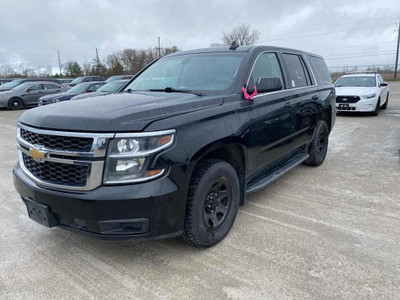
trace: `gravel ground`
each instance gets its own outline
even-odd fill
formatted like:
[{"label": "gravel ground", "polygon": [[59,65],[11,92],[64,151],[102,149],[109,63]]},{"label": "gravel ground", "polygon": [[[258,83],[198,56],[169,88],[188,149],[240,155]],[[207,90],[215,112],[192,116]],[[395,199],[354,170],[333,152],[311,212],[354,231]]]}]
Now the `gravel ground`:
[{"label": "gravel ground", "polygon": [[321,167],[315,168],[300,166],[269,186],[249,196],[247,204],[240,209],[233,230],[221,244],[209,249],[198,249],[176,240],[149,242],[108,242],[96,240],[59,229],[48,229],[28,219],[25,207],[13,187],[11,171],[17,159],[15,141],[15,124],[21,112],[0,111],[0,248],[0,299],[53,299],[57,298],[80,299],[107,298],[161,299],[194,298],[199,299],[224,298],[272,299],[293,298],[400,299],[400,164],[399,160],[400,138],[400,83],[390,83],[391,95],[389,107],[378,116],[338,116],[331,138],[327,159]]}]

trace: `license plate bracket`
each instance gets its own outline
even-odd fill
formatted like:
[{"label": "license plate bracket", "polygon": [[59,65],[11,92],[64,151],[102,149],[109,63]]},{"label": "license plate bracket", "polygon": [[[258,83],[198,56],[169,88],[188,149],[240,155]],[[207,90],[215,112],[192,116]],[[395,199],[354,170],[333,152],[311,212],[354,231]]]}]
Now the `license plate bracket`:
[{"label": "license plate bracket", "polygon": [[27,207],[28,215],[31,219],[42,225],[50,228],[51,227],[57,226],[58,223],[56,218],[54,214],[50,212],[50,210],[49,206],[38,203],[30,199],[24,199]]}]

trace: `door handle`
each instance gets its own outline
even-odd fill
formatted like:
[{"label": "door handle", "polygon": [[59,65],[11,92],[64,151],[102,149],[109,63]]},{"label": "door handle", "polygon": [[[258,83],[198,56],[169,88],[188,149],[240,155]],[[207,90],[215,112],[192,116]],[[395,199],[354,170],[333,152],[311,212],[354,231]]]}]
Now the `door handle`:
[{"label": "door handle", "polygon": [[292,103],[291,102],[287,102],[284,104],[284,108],[291,108],[292,107]]},{"label": "door handle", "polygon": [[317,95],[313,95],[312,98],[314,100],[318,100],[319,98],[319,96]]}]

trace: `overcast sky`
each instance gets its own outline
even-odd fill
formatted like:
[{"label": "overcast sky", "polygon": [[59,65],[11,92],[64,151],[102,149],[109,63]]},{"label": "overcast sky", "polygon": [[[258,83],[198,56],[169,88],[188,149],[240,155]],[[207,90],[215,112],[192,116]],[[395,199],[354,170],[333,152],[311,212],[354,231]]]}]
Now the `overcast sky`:
[{"label": "overcast sky", "polygon": [[400,17],[400,9],[399,0],[350,0],[343,1],[321,0],[317,1],[283,0],[278,1],[258,0],[170,1],[134,0],[0,0],[0,64],[9,64],[15,66],[23,62],[34,68],[53,66],[54,73],[57,67],[57,48],[61,53],[61,61],[65,62],[72,59],[82,63],[85,57],[90,60],[94,58],[96,47],[102,60],[111,52],[129,48],[143,48],[156,47],[157,37],[161,36],[161,46],[170,46],[175,45],[184,50],[207,47],[212,43],[220,42],[221,33],[230,31],[238,23],[248,23],[251,27],[260,31],[261,37],[258,44],[275,45],[305,50],[323,55],[329,67],[351,65],[394,64],[398,24]]}]

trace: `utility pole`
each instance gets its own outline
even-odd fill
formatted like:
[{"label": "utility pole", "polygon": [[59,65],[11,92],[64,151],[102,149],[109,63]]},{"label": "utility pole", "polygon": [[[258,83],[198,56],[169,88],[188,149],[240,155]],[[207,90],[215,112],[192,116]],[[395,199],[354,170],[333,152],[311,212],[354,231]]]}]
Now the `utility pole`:
[{"label": "utility pole", "polygon": [[158,48],[156,48],[158,51],[158,56],[160,59],[161,55],[161,51],[160,42],[160,37],[158,37]]},{"label": "utility pole", "polygon": [[60,56],[60,52],[58,49],[58,56],[59,70],[59,75],[62,76],[61,71],[61,63]]},{"label": "utility pole", "polygon": [[99,64],[99,59],[98,50],[96,47],[96,56],[97,64]]},{"label": "utility pole", "polygon": [[397,41],[397,45],[396,58],[395,69],[394,78],[396,81],[397,77],[398,63],[399,54],[399,50],[400,36],[400,20],[399,22],[398,34]]}]

